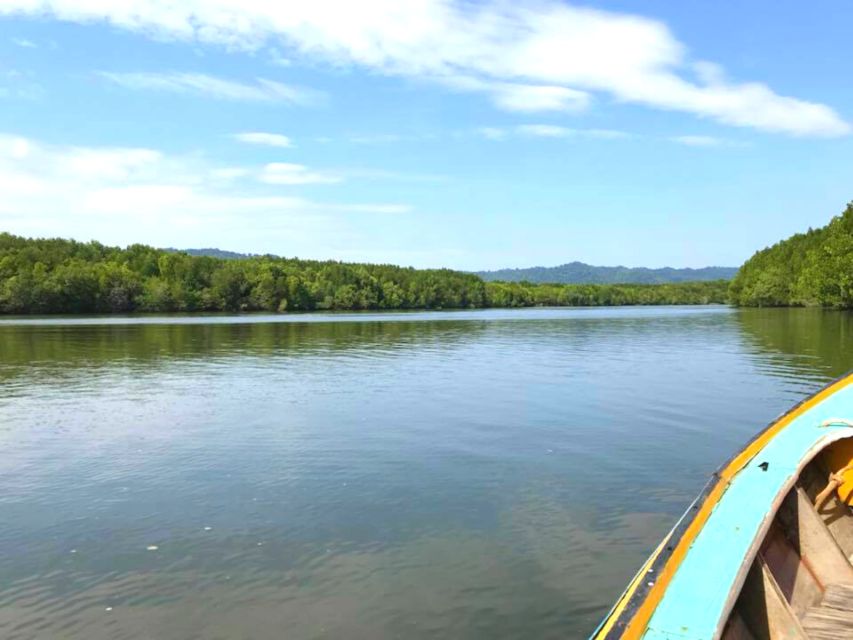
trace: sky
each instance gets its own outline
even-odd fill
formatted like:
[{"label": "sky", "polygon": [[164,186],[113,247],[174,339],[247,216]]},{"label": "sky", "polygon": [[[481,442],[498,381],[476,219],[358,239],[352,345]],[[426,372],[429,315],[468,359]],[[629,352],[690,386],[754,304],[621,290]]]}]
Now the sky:
[{"label": "sky", "polygon": [[575,260],[593,264],[659,267],[737,266],[757,250],[798,231],[823,225],[853,198],[853,83],[851,79],[853,3],[836,1],[755,0],[748,2],[634,0],[570,3],[547,1],[325,0],[269,2],[254,0],[0,0],[0,230],[26,236],[76,238],[123,246],[139,242],[161,247],[213,247],[242,252],[472,270],[559,264]]}]

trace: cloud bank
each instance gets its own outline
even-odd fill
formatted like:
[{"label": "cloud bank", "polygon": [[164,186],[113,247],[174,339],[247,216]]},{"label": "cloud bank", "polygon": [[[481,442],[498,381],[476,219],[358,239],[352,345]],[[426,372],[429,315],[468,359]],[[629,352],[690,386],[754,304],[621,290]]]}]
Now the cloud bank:
[{"label": "cloud bank", "polygon": [[187,247],[207,237],[212,243],[226,235],[242,246],[266,246],[271,236],[290,243],[276,250],[293,253],[301,246],[312,247],[318,234],[332,234],[341,224],[341,216],[356,214],[397,214],[411,210],[406,204],[323,201],[307,198],[292,191],[297,185],[320,185],[343,180],[301,165],[276,163],[259,166],[221,166],[198,154],[170,155],[154,149],[127,147],[89,147],[52,145],[16,135],[0,134],[0,211],[5,231],[34,236],[92,238],[123,244],[129,239],[168,247],[182,242]]},{"label": "cloud bank", "polygon": [[[106,22],[112,26],[160,38],[219,45],[234,50],[254,51],[267,46],[279,47],[290,56],[301,56],[335,65],[356,65],[380,74],[437,79],[489,93],[499,107],[520,111],[578,108],[588,103],[588,94],[601,93],[616,101],[689,113],[729,125],[802,136],[838,136],[850,133],[852,127],[830,106],[778,94],[763,83],[730,81],[719,66],[692,58],[663,22],[634,15],[572,6],[548,0],[531,3],[511,3],[494,0],[478,3],[444,0],[361,0],[314,0],[310,2],[248,2],[244,0],[118,0],[114,2],[80,2],[76,0],[3,0],[0,14],[47,16],[80,23]],[[231,90],[188,75],[158,78],[149,73],[130,77],[112,76],[113,81],[152,88],[202,91],[200,84],[225,97]],[[268,96],[279,91],[260,79],[254,90],[240,89],[243,95]]]}]

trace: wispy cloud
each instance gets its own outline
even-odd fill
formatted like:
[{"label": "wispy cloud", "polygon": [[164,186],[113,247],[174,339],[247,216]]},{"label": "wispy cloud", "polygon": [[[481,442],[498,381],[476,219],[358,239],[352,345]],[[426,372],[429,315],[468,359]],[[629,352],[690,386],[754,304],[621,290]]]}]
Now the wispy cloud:
[{"label": "wispy cloud", "polygon": [[[408,133],[404,134],[392,133],[358,133],[347,136],[346,140],[351,143],[369,145],[377,145],[404,142],[415,142],[435,139],[436,135],[429,133]],[[324,139],[324,141],[330,141],[330,139]]]},{"label": "wispy cloud", "polygon": [[743,145],[727,139],[705,135],[682,135],[670,137],[670,141],[683,145],[695,147],[712,147],[735,146],[743,146]]},{"label": "wispy cloud", "polygon": [[334,211],[360,213],[398,214],[408,213],[412,211],[412,207],[408,205],[388,204],[356,204],[354,205],[334,205],[331,207]]},{"label": "wispy cloud", "polygon": [[581,138],[605,140],[621,140],[633,138],[664,140],[687,146],[700,147],[744,147],[745,143],[725,138],[706,135],[681,135],[665,137],[638,135],[620,130],[593,128],[573,128],[559,125],[547,124],[522,124],[511,128],[489,127],[480,127],[473,130],[474,134],[490,140],[504,140],[512,135],[558,139],[568,139]]},{"label": "wispy cloud", "polygon": [[44,90],[42,86],[32,80],[32,74],[23,72],[15,69],[0,70],[0,98],[5,98],[25,100],[37,100],[44,96]]},{"label": "wispy cloud", "polygon": [[525,113],[554,111],[575,112],[587,109],[592,101],[590,93],[560,86],[512,83],[489,80],[461,75],[451,75],[435,79],[439,83],[460,91],[482,92],[490,95],[494,105],[505,111]]},{"label": "wispy cloud", "polygon": [[275,162],[265,165],[258,178],[262,182],[269,184],[284,185],[329,184],[340,183],[344,179],[339,176],[310,170],[305,166],[300,164]]},{"label": "wispy cloud", "polygon": [[591,102],[591,97],[589,93],[558,86],[515,85],[502,85],[494,91],[496,105],[506,110],[520,112],[561,111],[580,111],[588,108]]},{"label": "wispy cloud", "polygon": [[[731,80],[720,66],[688,56],[688,48],[660,21],[626,13],[573,6],[553,0],[530,3],[514,3],[492,0],[479,3],[448,0],[422,0],[413,4],[384,0],[361,3],[355,12],[348,1],[266,3],[226,0],[173,3],[128,0],[118,3],[71,3],[67,0],[5,0],[0,6],[0,14],[26,14],[85,23],[101,21],[149,36],[213,44],[229,49],[258,50],[284,41],[295,55],[343,65],[358,65],[381,74],[415,77],[452,77],[485,79],[499,107],[521,108],[578,104],[582,94],[603,94],[622,102],[689,113],[724,124],[803,136],[839,136],[851,133],[851,126],[833,108],[821,103],[778,94],[764,83]],[[224,85],[197,74],[179,74],[164,78],[138,73],[135,78],[113,76],[114,80],[132,85],[242,99],[302,103],[301,93],[260,80],[251,86],[227,81]],[[558,87],[568,91],[518,89],[501,95],[500,83],[538,87]]]},{"label": "wispy cloud", "polygon": [[281,67],[289,67],[293,64],[291,60],[283,55],[281,51],[275,47],[271,47],[268,52],[269,56],[269,60],[273,65]]},{"label": "wispy cloud", "polygon": [[[267,165],[263,167],[217,165],[201,154],[171,155],[156,149],[117,147],[85,147],[48,144],[21,136],[0,134],[0,213],[6,230],[29,235],[58,235],[123,243],[141,241],[159,245],[192,244],[210,233],[212,243],[223,237],[244,238],[242,246],[267,247],[271,232],[293,244],[278,250],[294,252],[317,246],[316,237],[333,237],[342,219],[355,214],[399,214],[411,210],[406,203],[319,201],[288,193],[289,185],[337,181],[301,165]],[[282,179],[267,181],[262,179],[270,176]]]},{"label": "wispy cloud", "polygon": [[200,73],[170,72],[117,72],[99,71],[97,75],[118,85],[133,90],[146,90],[185,94],[192,94],[234,101],[282,103],[298,106],[313,106],[323,102],[325,94],[308,88],[290,85],[259,77],[251,83],[237,81]]},{"label": "wispy cloud", "polygon": [[345,168],[334,171],[334,175],[336,175],[347,178],[382,181],[431,183],[446,182],[451,179],[448,175],[425,173],[413,173],[402,171],[396,171],[380,169],[362,168]]},{"label": "wispy cloud", "polygon": [[522,134],[540,137],[565,138],[576,135],[576,130],[562,126],[541,124],[527,124],[518,126],[516,130]]},{"label": "wispy cloud", "polygon": [[282,148],[292,148],[294,145],[289,137],[281,134],[262,132],[243,132],[232,135],[235,140],[249,144],[268,146]]},{"label": "wispy cloud", "polygon": [[475,133],[487,139],[496,141],[503,140],[507,137],[507,131],[504,129],[496,127],[484,126],[486,127],[479,127],[475,129]]},{"label": "wispy cloud", "polygon": [[479,127],[474,130],[475,134],[491,140],[503,140],[513,134],[527,136],[550,138],[589,138],[607,140],[612,140],[632,138],[633,134],[620,130],[592,128],[574,128],[549,124],[523,124],[510,128],[488,127]]},{"label": "wispy cloud", "polygon": [[11,38],[11,42],[15,45],[22,48],[37,48],[37,44],[31,40],[25,38],[15,37],[16,38]]}]

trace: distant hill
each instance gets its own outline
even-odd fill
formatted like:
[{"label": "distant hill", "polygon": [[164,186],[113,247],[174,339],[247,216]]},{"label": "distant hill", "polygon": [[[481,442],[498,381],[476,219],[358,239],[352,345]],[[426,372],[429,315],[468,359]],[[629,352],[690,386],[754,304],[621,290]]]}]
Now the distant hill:
[{"label": "distant hill", "polygon": [[552,267],[536,267],[475,272],[478,276],[487,281],[505,281],[512,282],[527,281],[533,283],[600,284],[658,284],[696,281],[731,280],[739,270],[735,267],[721,267],[715,266],[696,269],[688,268],[677,269],[668,267],[656,269],[644,268],[630,268],[622,266],[611,267],[593,266],[578,261]]},{"label": "distant hill", "polygon": [[192,256],[201,256],[212,257],[222,259],[247,259],[252,257],[256,257],[256,254],[246,254],[223,250],[215,248],[202,248],[178,249],[170,247],[162,250],[173,253],[182,252]]},{"label": "distant hill", "polygon": [[[719,267],[715,266],[696,269],[687,268],[677,269],[668,267],[656,269],[642,268],[630,268],[622,266],[610,267],[594,266],[577,261],[553,267],[536,267],[475,272],[476,275],[487,281],[577,284],[666,284],[671,283],[723,280],[731,280],[739,270],[734,267]],[[193,256],[204,256],[222,259],[237,260],[259,257],[259,254],[246,254],[214,248],[195,248],[185,249],[165,248],[166,252],[183,252]]]}]

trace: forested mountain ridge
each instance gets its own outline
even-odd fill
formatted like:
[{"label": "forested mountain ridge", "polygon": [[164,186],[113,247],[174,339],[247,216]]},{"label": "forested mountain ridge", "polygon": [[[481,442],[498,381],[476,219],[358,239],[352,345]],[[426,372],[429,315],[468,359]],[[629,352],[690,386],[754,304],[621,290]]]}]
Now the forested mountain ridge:
[{"label": "forested mountain ridge", "polygon": [[633,268],[621,266],[611,267],[590,265],[577,261],[553,267],[536,267],[474,272],[486,281],[494,281],[546,283],[597,284],[655,284],[720,280],[729,280],[737,273],[737,267],[725,267],[713,266],[696,269],[686,268],[679,269],[667,267],[654,269],[641,267]]},{"label": "forested mountain ridge", "polygon": [[13,314],[159,312],[188,311],[283,311],[513,307],[543,305],[700,304],[725,302],[727,285],[724,281],[651,285],[538,285],[527,283],[485,282],[474,274],[442,269],[421,270],[396,266],[292,259],[272,256],[255,256],[237,260],[198,256],[136,244],[123,249],[94,242],[83,243],[64,239],[29,239],[0,232],[0,313]]},{"label": "forested mountain ridge", "polygon": [[794,235],[754,254],[741,268],[731,283],[729,293],[732,303],[743,306],[820,306],[836,308],[853,308],[853,202],[840,215],[835,217],[824,227]]},{"label": "forested mountain ridge", "polygon": [[[731,280],[739,269],[733,267],[673,268],[667,267],[654,269],[641,267],[631,268],[622,266],[612,267],[595,266],[576,261],[554,267],[509,268],[492,271],[473,272],[485,281],[578,284],[658,284],[720,280]],[[184,249],[166,248],[165,251],[186,253],[192,256],[203,256],[227,259],[245,259],[259,256],[259,254],[248,254],[213,248],[194,248]]]},{"label": "forested mountain ridge", "polygon": [[258,257],[258,254],[247,254],[214,248],[198,248],[180,249],[169,247],[162,250],[173,253],[185,253],[191,256],[206,257],[210,257],[224,259],[245,259],[254,257]]}]

